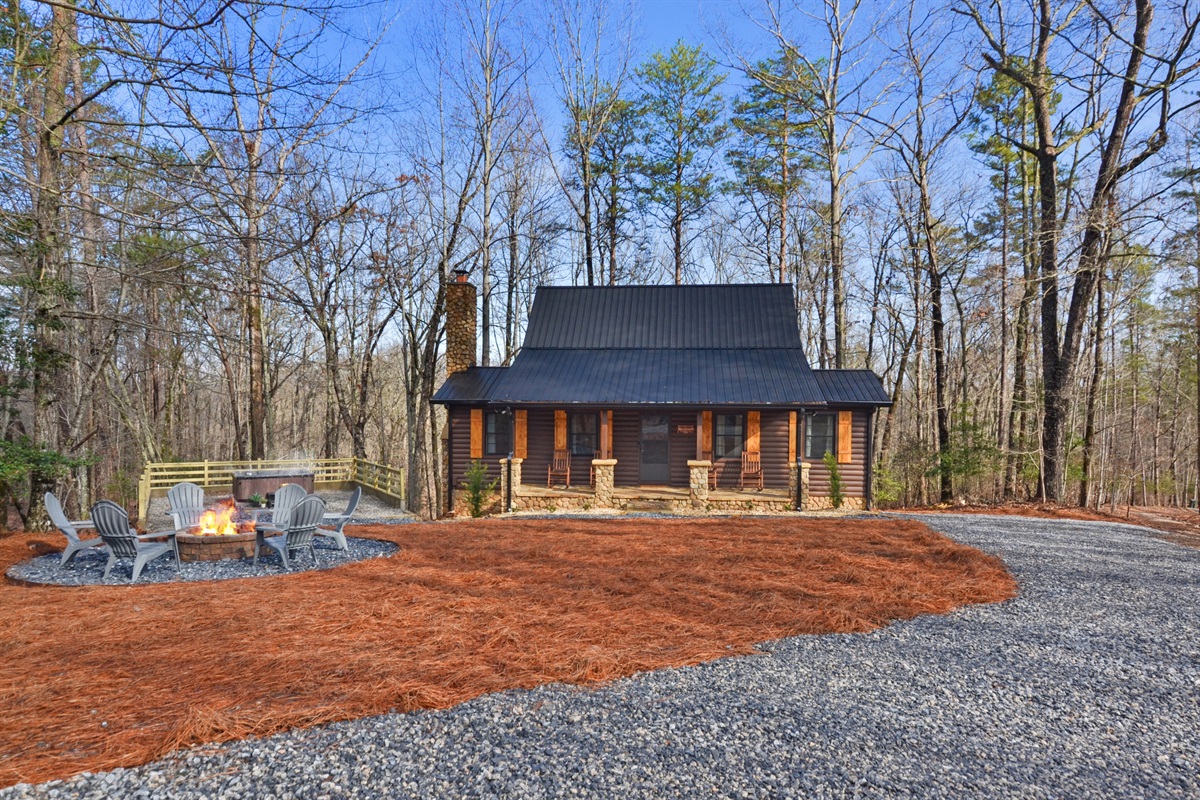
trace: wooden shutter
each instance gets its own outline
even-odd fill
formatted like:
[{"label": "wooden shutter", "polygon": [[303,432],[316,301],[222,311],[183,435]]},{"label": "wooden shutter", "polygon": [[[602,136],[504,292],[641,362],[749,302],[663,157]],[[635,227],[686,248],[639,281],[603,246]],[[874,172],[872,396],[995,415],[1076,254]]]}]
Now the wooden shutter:
[{"label": "wooden shutter", "polygon": [[760,412],[756,411],[750,411],[746,417],[746,433],[744,451],[750,453],[760,453]]},{"label": "wooden shutter", "polygon": [[852,411],[839,411],[838,416],[837,447],[837,463],[851,463],[853,459],[852,428]]},{"label": "wooden shutter", "polygon": [[797,451],[797,431],[798,427],[797,420],[797,412],[793,411],[789,413],[788,440],[788,463],[792,464],[796,461]]},{"label": "wooden shutter", "polygon": [[516,410],[514,413],[514,458],[527,459],[527,410]]},{"label": "wooden shutter", "polygon": [[711,454],[714,450],[713,443],[713,413],[710,411],[702,411],[701,447],[702,453],[706,452]]},{"label": "wooden shutter", "polygon": [[554,450],[566,450],[568,446],[567,443],[567,412],[564,410],[555,410]]},{"label": "wooden shutter", "polygon": [[483,409],[471,409],[470,424],[470,459],[477,459],[483,457],[484,427]]}]

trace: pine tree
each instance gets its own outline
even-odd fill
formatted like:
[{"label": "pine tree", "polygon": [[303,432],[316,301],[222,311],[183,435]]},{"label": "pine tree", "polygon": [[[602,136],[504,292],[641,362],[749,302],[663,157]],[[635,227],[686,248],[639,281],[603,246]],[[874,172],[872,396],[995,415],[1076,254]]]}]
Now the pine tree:
[{"label": "pine tree", "polygon": [[682,284],[688,240],[688,223],[700,216],[719,191],[716,169],[720,146],[726,137],[726,127],[721,121],[725,100],[718,91],[727,76],[717,72],[717,63],[703,52],[702,46],[690,47],[681,40],[666,54],[656,53],[636,71],[643,90],[639,105],[644,126],[644,152],[641,167],[647,199],[667,225],[672,245],[675,284]]}]

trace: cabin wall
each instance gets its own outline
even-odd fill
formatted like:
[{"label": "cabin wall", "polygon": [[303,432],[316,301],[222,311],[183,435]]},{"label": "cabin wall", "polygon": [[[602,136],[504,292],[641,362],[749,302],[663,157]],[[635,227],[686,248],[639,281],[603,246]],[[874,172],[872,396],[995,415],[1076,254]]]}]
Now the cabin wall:
[{"label": "cabin wall", "polygon": [[[848,497],[864,497],[867,465],[867,431],[871,411],[854,410],[852,414],[852,461],[838,465],[842,478],[844,495]],[[829,471],[821,460],[810,460],[809,493],[815,497],[827,497],[829,493]],[[801,436],[799,447],[803,447],[803,436]]]},{"label": "cabin wall", "polygon": [[[449,410],[450,437],[452,470],[452,484],[456,492],[461,490],[466,471],[470,464],[471,408],[462,406],[452,406]],[[499,461],[505,456],[499,455],[485,455],[480,459],[487,465],[489,479],[499,478],[501,474]]]},{"label": "cabin wall", "polygon": [[[789,487],[788,450],[788,411],[760,411],[760,449],[763,464],[765,488],[785,490]],[[613,412],[613,456],[617,461],[613,480],[617,486],[640,487],[640,422],[642,410],[616,408]],[[554,409],[530,408],[527,413],[527,455],[521,469],[522,484],[545,486],[546,474],[553,453],[554,433]],[[670,412],[670,486],[687,487],[689,478],[687,461],[697,458],[695,428],[699,423],[696,410]],[[852,462],[840,464],[845,496],[864,497],[867,465],[866,445],[870,411],[856,410],[852,412]],[[453,470],[452,482],[455,489],[461,489],[470,460],[470,407],[456,406],[449,409]],[[719,459],[716,465],[719,489],[738,489],[741,461],[736,458]],[[827,497],[829,493],[829,473],[822,461],[810,461],[809,492],[812,497]],[[590,460],[576,457],[572,465],[572,485],[587,486]],[[488,468],[489,478],[500,478],[502,455],[485,455],[481,458]],[[802,424],[797,427],[797,453],[802,452],[804,436]]]}]

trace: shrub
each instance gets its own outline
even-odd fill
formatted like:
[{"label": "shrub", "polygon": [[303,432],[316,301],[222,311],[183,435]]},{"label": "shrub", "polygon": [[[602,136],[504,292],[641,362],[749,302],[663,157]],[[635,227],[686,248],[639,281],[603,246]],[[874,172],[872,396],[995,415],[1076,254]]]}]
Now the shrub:
[{"label": "shrub", "polygon": [[895,503],[903,496],[905,488],[904,484],[889,467],[878,465],[873,474],[873,491],[875,501],[888,504]]},{"label": "shrub", "polygon": [[477,459],[472,461],[466,470],[464,480],[462,485],[466,493],[466,500],[472,517],[482,517],[484,513],[484,507],[499,482],[499,478],[488,481],[488,474],[487,465],[481,460]]},{"label": "shrub", "polygon": [[823,461],[829,473],[830,495],[831,503],[835,509],[840,509],[845,501],[843,482],[836,456],[831,452],[827,451],[823,457]]}]

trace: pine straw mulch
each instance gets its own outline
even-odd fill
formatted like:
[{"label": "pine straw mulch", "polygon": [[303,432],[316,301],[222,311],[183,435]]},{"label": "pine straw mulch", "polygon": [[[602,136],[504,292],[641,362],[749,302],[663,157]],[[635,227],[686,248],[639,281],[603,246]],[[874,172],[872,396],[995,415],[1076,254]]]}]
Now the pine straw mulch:
[{"label": "pine straw mulch", "polygon": [[[759,642],[797,634],[868,631],[898,619],[1015,597],[1017,585],[998,559],[935,534],[917,521],[743,519],[727,520],[504,520],[358,527],[353,534],[394,541],[403,548],[396,556],[353,563],[328,571],[220,582],[107,587],[29,588],[0,583],[0,786],[65,777],[78,772],[144,763],[185,745],[235,739],[385,712],[447,707],[485,693],[557,682],[593,685],[642,671],[752,653]],[[0,540],[0,569],[55,541],[48,535],[22,534]]]}]

